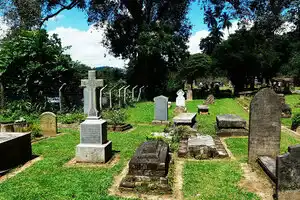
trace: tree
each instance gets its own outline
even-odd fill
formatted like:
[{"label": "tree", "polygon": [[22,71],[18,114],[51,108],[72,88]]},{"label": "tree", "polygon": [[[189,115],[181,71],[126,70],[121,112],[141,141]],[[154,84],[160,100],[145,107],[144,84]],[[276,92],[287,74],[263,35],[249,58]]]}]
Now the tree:
[{"label": "tree", "polygon": [[199,54],[195,54],[191,55],[184,66],[184,67],[179,68],[179,76],[186,80],[191,86],[192,88],[193,81],[201,77],[206,77],[210,75],[212,71],[211,64],[212,66],[212,61],[210,57],[210,56],[207,55],[202,53],[197,53]]},{"label": "tree", "polygon": [[221,15],[221,22],[223,31],[225,29],[227,29],[228,33],[229,36],[229,30],[232,26],[232,24],[230,20],[231,20],[230,16],[225,12]]},{"label": "tree", "polygon": [[165,92],[167,87],[168,75],[178,67],[188,56],[187,47],[187,43],[191,28],[186,17],[190,0],[163,1],[153,0],[143,0],[141,1],[110,1],[104,5],[98,2],[93,2],[89,10],[89,22],[96,23],[100,26],[106,25],[106,39],[104,43],[110,50],[114,56],[120,56],[124,59],[129,59],[127,76],[129,85],[148,85],[147,92],[150,98],[158,94]]},{"label": "tree", "polygon": [[[39,31],[21,31],[17,34],[8,37],[3,40],[0,45],[0,65],[1,81],[4,86],[6,97],[14,99],[29,99],[33,102],[37,102],[41,103],[45,102],[45,96],[51,96],[57,93],[60,86],[64,83],[70,83],[74,84],[73,80],[76,69],[74,66],[78,66],[71,59],[69,55],[64,54],[64,51],[68,48],[63,48],[60,40],[57,35],[49,36],[44,29]],[[77,88],[80,80],[77,80]]]}]

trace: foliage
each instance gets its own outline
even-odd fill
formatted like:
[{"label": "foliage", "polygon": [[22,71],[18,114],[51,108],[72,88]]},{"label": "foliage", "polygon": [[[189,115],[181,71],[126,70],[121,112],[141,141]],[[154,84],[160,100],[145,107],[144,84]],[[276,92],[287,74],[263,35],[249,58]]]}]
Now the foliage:
[{"label": "foliage", "polygon": [[107,120],[108,124],[110,124],[114,126],[120,125],[124,124],[128,117],[128,116],[125,110],[121,109],[114,109],[112,110],[107,110],[103,112],[102,111],[103,118]]},{"label": "foliage", "polygon": [[[188,22],[186,16],[190,0],[168,1],[163,2],[154,0],[148,1],[130,1],[130,3],[121,0],[119,1],[107,1],[105,5],[101,2],[94,1],[89,10],[89,21],[101,25],[108,25],[105,32],[106,38],[104,43],[115,56],[120,56],[124,59],[129,59],[127,76],[129,85],[148,85],[147,92],[149,99],[166,91],[167,85],[167,81],[169,73],[177,68],[188,55],[186,42],[187,43],[191,27]],[[123,12],[125,8],[126,12]]]},{"label": "foliage", "polygon": [[76,112],[72,113],[62,114],[58,115],[58,122],[63,124],[80,123],[85,120],[86,116],[86,115],[81,112]]},{"label": "foliage", "polygon": [[184,66],[184,67],[179,68],[179,73],[181,78],[187,80],[189,84],[193,85],[193,81],[200,77],[205,77],[209,76],[210,72],[212,72],[211,66],[212,62],[211,58],[207,55],[206,54],[198,53],[199,54],[195,54],[191,55]]},{"label": "foliage", "polygon": [[32,140],[34,138],[40,137],[42,136],[40,124],[36,122],[32,123],[31,123],[28,128],[28,132],[29,131],[31,132],[31,136]]},{"label": "foliage", "polygon": [[64,54],[64,51],[68,48],[63,48],[60,40],[57,35],[49,36],[45,30],[39,31],[19,31],[18,34],[12,35],[5,38],[0,45],[0,80],[5,88],[4,92],[8,99],[29,99],[33,103],[39,103],[40,107],[45,106],[46,98],[47,97],[57,96],[58,90],[63,83],[77,88],[72,91],[74,92],[78,91],[79,79],[82,75],[81,72],[88,69],[88,68],[72,61],[69,55]]},{"label": "foliage", "polygon": [[293,115],[292,120],[292,124],[291,128],[292,130],[296,130],[300,125],[300,113],[296,113],[298,114]]}]

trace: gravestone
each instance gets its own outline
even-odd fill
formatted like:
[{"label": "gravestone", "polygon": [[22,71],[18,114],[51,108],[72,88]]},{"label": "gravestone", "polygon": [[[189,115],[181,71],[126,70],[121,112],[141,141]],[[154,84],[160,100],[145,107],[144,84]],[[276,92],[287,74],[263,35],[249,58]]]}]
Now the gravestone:
[{"label": "gravestone", "polygon": [[80,124],[80,144],[76,148],[76,161],[80,162],[103,163],[108,161],[112,155],[112,142],[107,140],[107,123],[105,120],[99,119],[98,115],[98,111],[96,108],[96,87],[103,87],[103,79],[96,79],[95,70],[90,70],[88,73],[88,79],[81,80],[81,86],[87,87],[89,94],[89,105],[88,116],[86,120]]},{"label": "gravestone", "polygon": [[268,88],[264,88],[257,93],[252,100],[250,106],[249,132],[248,145],[248,164],[254,164],[260,156],[268,156],[274,158],[279,154],[280,150],[280,142],[281,122],[280,120],[281,116],[281,103],[278,96],[272,89]]},{"label": "gravestone", "polygon": [[205,105],[215,104],[214,103],[215,99],[213,95],[209,95],[206,100],[204,104]]},{"label": "gravestone", "polygon": [[180,89],[177,93],[176,103],[176,107],[185,107],[185,99],[184,94],[185,94],[183,90]]},{"label": "gravestone", "polygon": [[43,135],[49,137],[58,135],[57,134],[57,118],[55,114],[51,112],[45,112],[40,115],[40,121],[41,131]]},{"label": "gravestone", "polygon": [[155,97],[154,100],[155,106],[154,119],[153,123],[159,123],[168,121],[168,98],[164,96],[160,95],[162,96]]},{"label": "gravestone", "polygon": [[246,122],[244,119],[237,115],[231,114],[227,114],[223,115],[218,115],[216,118],[216,131],[217,135],[222,137],[235,136],[248,136],[248,131],[246,128]]},{"label": "gravestone", "polygon": [[10,133],[4,133],[0,132],[0,153],[1,157],[0,168],[0,173],[9,169],[15,167],[28,161],[32,158],[31,139],[31,134],[29,133],[16,133],[18,132]]},{"label": "gravestone", "polygon": [[127,176],[122,180],[120,185],[120,189],[126,188],[127,189],[133,189],[142,186],[148,190],[152,190],[157,192],[162,191],[171,191],[170,187],[168,183],[168,177],[167,177],[169,169],[170,160],[171,158],[169,154],[169,145],[163,141],[159,140],[153,140],[144,143],[138,148],[129,163],[129,170]]}]

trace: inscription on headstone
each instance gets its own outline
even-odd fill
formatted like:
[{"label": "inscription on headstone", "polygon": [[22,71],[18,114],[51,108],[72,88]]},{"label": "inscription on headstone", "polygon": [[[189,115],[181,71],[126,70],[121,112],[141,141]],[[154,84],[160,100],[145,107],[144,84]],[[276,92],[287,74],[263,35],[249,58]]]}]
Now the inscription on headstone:
[{"label": "inscription on headstone", "polygon": [[279,153],[280,149],[280,143],[281,121],[280,122],[281,114],[281,103],[278,96],[272,89],[268,88],[264,88],[257,93],[254,97],[251,102],[250,109],[249,132],[248,145],[248,163],[250,164],[255,163],[258,157],[263,156],[268,156],[275,159]]},{"label": "inscription on headstone", "polygon": [[155,106],[155,120],[163,121],[167,121],[168,119],[168,98],[164,96],[159,96],[154,98]]},{"label": "inscription on headstone", "polygon": [[48,137],[52,136],[56,136],[57,134],[57,118],[55,114],[51,112],[45,112],[41,114],[40,119],[40,124],[42,133],[44,136],[48,136]]}]

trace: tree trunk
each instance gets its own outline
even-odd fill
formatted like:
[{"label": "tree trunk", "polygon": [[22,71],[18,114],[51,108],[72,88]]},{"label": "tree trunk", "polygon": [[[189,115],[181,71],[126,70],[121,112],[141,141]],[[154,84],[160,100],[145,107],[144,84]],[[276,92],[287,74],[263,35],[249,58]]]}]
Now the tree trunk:
[{"label": "tree trunk", "polygon": [[4,88],[2,83],[0,80],[0,107],[1,109],[4,108]]}]

